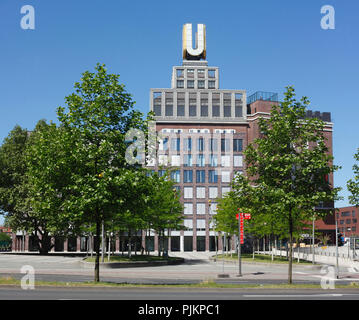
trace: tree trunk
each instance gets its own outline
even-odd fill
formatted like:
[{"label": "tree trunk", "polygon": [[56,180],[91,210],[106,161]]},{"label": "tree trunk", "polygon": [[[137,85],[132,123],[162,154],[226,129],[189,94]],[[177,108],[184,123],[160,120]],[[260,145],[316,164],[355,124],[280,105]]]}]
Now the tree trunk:
[{"label": "tree trunk", "polygon": [[96,229],[95,248],[96,255],[95,264],[95,282],[99,282],[100,280],[99,265],[100,267],[99,261],[100,263],[100,245],[101,227],[101,221],[98,216],[98,214],[97,213]]},{"label": "tree trunk", "polygon": [[128,257],[131,258],[131,243],[132,239],[131,234],[131,230],[129,230],[128,235]]},{"label": "tree trunk", "polygon": [[288,274],[288,284],[292,284],[292,269],[293,251],[292,245],[293,239],[293,228],[292,213],[290,208],[289,215],[289,255]]}]

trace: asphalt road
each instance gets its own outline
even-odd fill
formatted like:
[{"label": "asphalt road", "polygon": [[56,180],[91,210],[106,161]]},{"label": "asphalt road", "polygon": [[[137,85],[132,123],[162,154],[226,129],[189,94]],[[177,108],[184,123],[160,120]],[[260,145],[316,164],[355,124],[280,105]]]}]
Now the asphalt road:
[{"label": "asphalt road", "polygon": [[217,288],[213,289],[195,288],[191,289],[185,288],[69,288],[39,287],[32,290],[23,290],[17,287],[0,287],[0,300],[147,300],[185,300],[213,300],[217,301],[238,300],[339,300],[359,300],[359,290],[342,289],[328,290],[306,289],[285,290],[279,289],[229,289]]}]

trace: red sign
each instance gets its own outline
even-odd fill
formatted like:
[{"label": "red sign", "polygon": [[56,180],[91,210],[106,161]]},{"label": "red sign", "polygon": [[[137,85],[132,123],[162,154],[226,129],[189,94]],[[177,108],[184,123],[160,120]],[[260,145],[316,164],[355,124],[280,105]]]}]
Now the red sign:
[{"label": "red sign", "polygon": [[251,219],[251,214],[249,213],[244,213],[244,219]]}]

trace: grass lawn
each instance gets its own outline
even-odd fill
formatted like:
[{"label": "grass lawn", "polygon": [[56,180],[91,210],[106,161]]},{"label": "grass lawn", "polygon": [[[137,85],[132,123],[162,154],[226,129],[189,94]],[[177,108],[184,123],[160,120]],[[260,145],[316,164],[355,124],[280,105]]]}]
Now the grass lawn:
[{"label": "grass lawn", "polygon": [[[235,288],[242,289],[246,288],[261,289],[321,289],[320,284],[292,284],[290,285],[286,283],[278,284],[219,284],[212,280],[207,280],[197,284],[180,284],[176,285],[150,284],[135,284],[123,283],[101,282],[95,282],[91,281],[85,282],[68,282],[46,281],[35,281],[35,287],[114,287],[112,288],[131,287],[166,288]],[[0,286],[20,286],[22,281],[10,277],[0,278]],[[335,288],[354,289],[359,288],[359,283],[353,282],[346,285],[336,285]]]},{"label": "grass lawn", "polygon": [[[159,257],[155,255],[131,255],[130,259],[127,255],[121,256],[123,255],[116,255],[114,256],[110,256],[110,261],[108,261],[108,257],[106,255],[104,261],[105,262],[142,262],[161,261],[170,260],[174,261],[178,259],[179,258],[171,257],[166,258],[164,257]],[[96,257],[89,257],[84,260],[84,261],[89,262],[95,262]],[[100,263],[101,261],[101,256],[100,258]]]},{"label": "grass lawn", "polygon": [[[285,256],[279,257],[281,256],[274,256],[273,262],[272,259],[272,255],[255,254],[253,260],[253,255],[251,254],[241,254],[242,261],[252,262],[256,262],[277,263],[281,263],[285,264],[289,263]],[[297,259],[298,258],[293,258],[293,264],[312,265],[311,261],[302,260],[300,259],[298,264]],[[226,255],[224,255],[225,260],[236,261],[238,261],[238,255],[234,253],[233,252],[232,258],[230,254]],[[217,256],[218,261],[219,260],[223,258],[222,254],[218,255]]]}]

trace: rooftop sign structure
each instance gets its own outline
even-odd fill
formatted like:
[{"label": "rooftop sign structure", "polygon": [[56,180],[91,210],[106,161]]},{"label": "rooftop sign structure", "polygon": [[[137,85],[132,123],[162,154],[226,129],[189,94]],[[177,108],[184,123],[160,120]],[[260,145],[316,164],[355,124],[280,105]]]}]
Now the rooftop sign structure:
[{"label": "rooftop sign structure", "polygon": [[182,45],[183,59],[186,60],[195,60],[206,59],[206,39],[205,24],[197,24],[196,42],[196,46],[197,47],[193,48],[192,35],[192,24],[185,24],[183,27],[183,47]]}]

